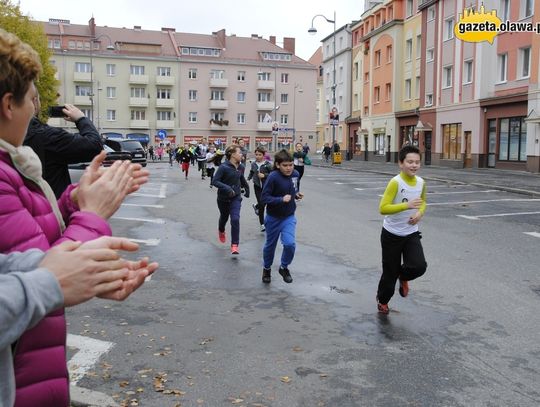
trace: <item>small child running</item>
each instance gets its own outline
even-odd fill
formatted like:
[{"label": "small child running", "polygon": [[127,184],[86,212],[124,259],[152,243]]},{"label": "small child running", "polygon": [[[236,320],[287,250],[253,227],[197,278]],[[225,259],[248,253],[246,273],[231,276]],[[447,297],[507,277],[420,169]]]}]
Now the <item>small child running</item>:
[{"label": "small child running", "polygon": [[420,169],[421,157],[419,149],[414,146],[406,145],[399,152],[399,166],[402,172],[389,181],[379,206],[380,213],[385,216],[381,234],[382,258],[382,275],[378,284],[377,299],[378,311],[383,314],[389,314],[388,304],[394,293],[397,280],[399,280],[399,292],[402,297],[406,297],[409,292],[408,282],[421,276],[425,273],[427,266],[424,255],[418,224],[425,212],[426,206],[426,189],[424,180],[415,174]]},{"label": "small child running", "polygon": [[279,273],[286,283],[292,283],[293,279],[288,268],[294,257],[296,244],[295,239],[296,220],[295,216],[296,204],[295,200],[303,199],[303,194],[298,191],[298,172],[294,169],[293,158],[287,150],[282,150],[275,154],[274,163],[274,169],[267,178],[262,191],[262,202],[267,205],[267,215],[265,220],[266,232],[266,240],[263,250],[263,270],[262,279],[263,283],[271,283],[271,267],[273,262],[278,239],[281,237],[283,248]]},{"label": "small child running", "polygon": [[271,163],[265,159],[266,150],[260,146],[255,149],[255,161],[251,163],[251,168],[247,180],[253,179],[253,185],[257,203],[252,205],[256,214],[259,218],[260,228],[261,232],[265,232],[264,217],[265,204],[262,201],[261,197],[264,184],[269,174],[272,170]]}]

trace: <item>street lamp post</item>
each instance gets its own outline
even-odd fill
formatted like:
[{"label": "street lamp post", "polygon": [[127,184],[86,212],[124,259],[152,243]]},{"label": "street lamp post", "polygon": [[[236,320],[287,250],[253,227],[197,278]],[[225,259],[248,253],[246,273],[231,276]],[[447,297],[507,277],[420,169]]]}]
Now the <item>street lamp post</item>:
[{"label": "street lamp post", "polygon": [[[336,107],[336,13],[334,10],[334,16],[333,20],[329,19],[323,15],[319,14],[313,17],[311,26],[307,32],[313,35],[318,32],[314,26],[314,21],[316,17],[322,17],[328,22],[333,24],[333,72],[332,95],[332,107]],[[335,124],[331,123],[332,129],[332,150],[334,147],[336,138],[336,134]],[[334,163],[334,155],[332,152],[332,163]]]},{"label": "street lamp post", "polygon": [[300,86],[300,84],[295,84],[294,88],[293,101],[293,127],[292,148],[294,152],[296,141],[295,143],[296,137],[296,119],[295,121],[296,115],[296,98],[297,90],[299,94],[303,92],[303,90]]},{"label": "street lamp post", "polygon": [[[100,36],[94,37],[90,39],[90,71],[91,91],[90,95],[91,107],[91,118],[94,122],[94,95],[95,97],[94,88],[94,73],[93,60],[94,46],[95,42],[104,37],[109,40],[109,44],[106,49],[109,50],[115,50],[115,48],[112,44],[111,38],[106,34],[101,34]],[[98,124],[99,122],[99,116],[98,118]],[[99,110],[98,111],[98,117],[99,115]],[[99,89],[99,82],[98,87]],[[99,123],[98,126],[99,129]],[[99,100],[98,103],[99,104]]]}]

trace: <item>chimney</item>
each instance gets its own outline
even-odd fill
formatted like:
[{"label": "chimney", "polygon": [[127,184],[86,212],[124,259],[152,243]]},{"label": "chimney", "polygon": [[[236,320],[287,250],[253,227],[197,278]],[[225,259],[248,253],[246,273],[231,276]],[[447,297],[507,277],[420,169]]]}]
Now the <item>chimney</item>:
[{"label": "chimney", "polygon": [[216,35],[219,45],[220,43],[221,48],[225,49],[226,47],[226,33],[225,29],[222,29],[218,31],[214,33],[212,33]]},{"label": "chimney", "polygon": [[134,30],[139,31],[142,29],[142,26],[136,25],[133,27]]},{"label": "chimney", "polygon": [[269,39],[270,43],[273,43],[271,44],[276,45],[276,36],[270,36]]},{"label": "chimney", "polygon": [[251,34],[251,38],[254,39],[258,39],[259,38],[258,34]]},{"label": "chimney", "polygon": [[96,26],[94,17],[92,16],[88,23],[90,31],[90,34],[92,38],[95,38],[96,36]]},{"label": "chimney", "polygon": [[176,29],[175,28],[167,27],[162,27],[161,30],[163,32],[176,32]]},{"label": "chimney", "polygon": [[295,38],[289,37],[284,37],[283,40],[283,48],[287,51],[294,55],[295,55]]}]

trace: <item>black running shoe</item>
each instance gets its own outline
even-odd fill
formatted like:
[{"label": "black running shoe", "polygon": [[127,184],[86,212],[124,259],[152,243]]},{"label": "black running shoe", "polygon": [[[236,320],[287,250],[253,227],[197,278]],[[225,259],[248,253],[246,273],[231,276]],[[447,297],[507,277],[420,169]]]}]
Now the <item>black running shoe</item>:
[{"label": "black running shoe", "polygon": [[288,268],[280,267],[279,269],[279,273],[282,277],[284,282],[288,283],[292,283],[293,280],[290,274],[290,272]]},{"label": "black running shoe", "polygon": [[262,282],[267,284],[271,282],[271,269],[269,268],[263,268],[262,281]]}]

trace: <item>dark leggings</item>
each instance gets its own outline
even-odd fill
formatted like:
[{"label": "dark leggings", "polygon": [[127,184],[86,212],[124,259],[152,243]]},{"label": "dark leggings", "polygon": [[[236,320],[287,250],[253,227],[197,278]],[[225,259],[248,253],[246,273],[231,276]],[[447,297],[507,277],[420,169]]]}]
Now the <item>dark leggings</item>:
[{"label": "dark leggings", "polygon": [[206,170],[207,174],[210,178],[210,184],[212,185],[213,178],[214,174],[215,168],[207,168]]},{"label": "dark leggings", "polygon": [[254,185],[254,190],[257,202],[257,206],[259,215],[259,219],[260,225],[264,225],[264,218],[265,206],[266,206],[262,201],[262,196],[261,198],[262,192],[262,188],[256,185]]},{"label": "dark leggings", "polygon": [[381,234],[382,258],[382,275],[379,282],[377,294],[380,303],[387,304],[393,296],[398,278],[407,281],[413,280],[421,276],[425,273],[427,266],[425,259],[421,242],[421,236],[420,232],[415,232],[407,236],[398,236],[391,233],[383,228]]},{"label": "dark leggings", "polygon": [[294,169],[299,172],[298,185],[298,191],[300,191],[300,181],[303,176],[304,172],[305,166],[296,166],[295,164]]},{"label": "dark leggings", "polygon": [[217,201],[218,207],[220,214],[218,225],[218,230],[221,232],[225,232],[225,227],[227,222],[230,216],[231,230],[231,244],[239,244],[240,226],[240,220],[241,198],[242,197],[238,196],[229,201],[223,201],[219,200]]}]

